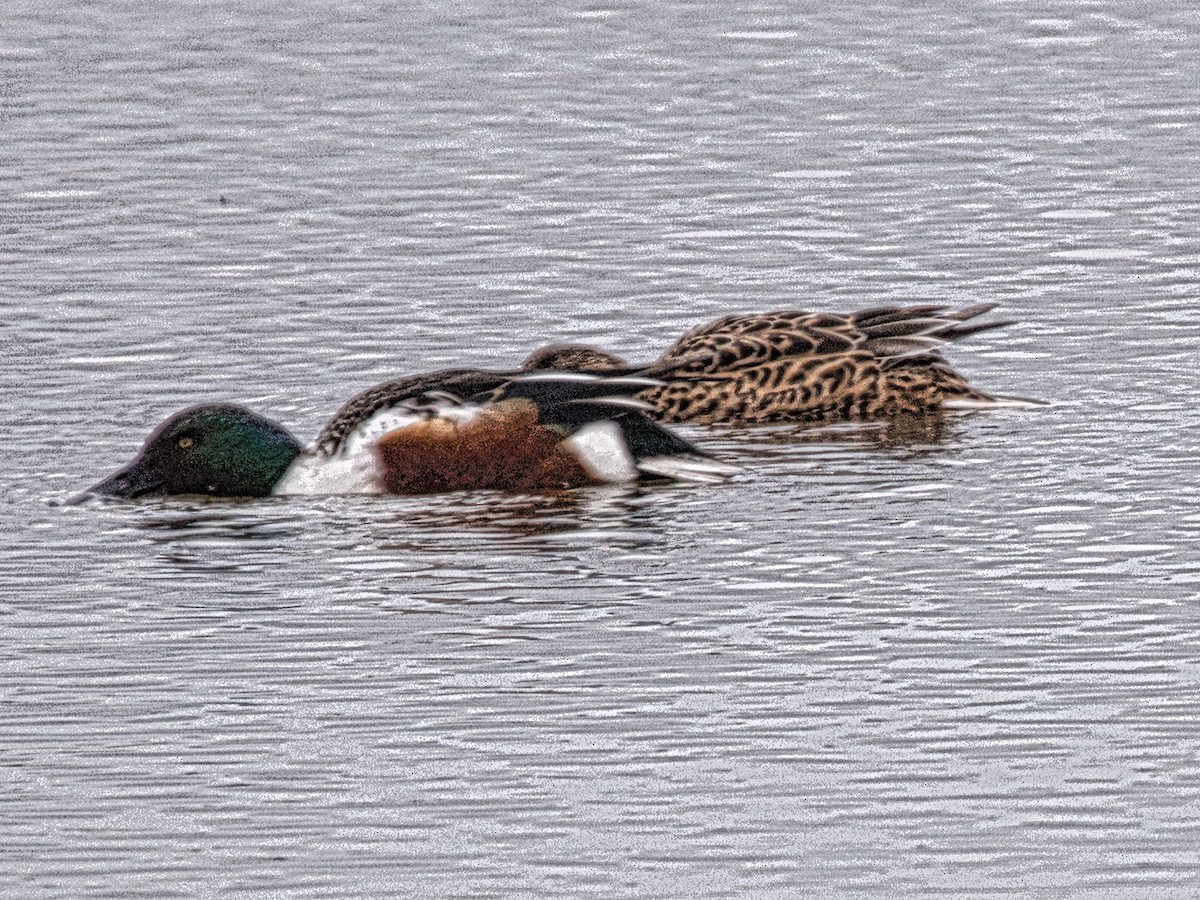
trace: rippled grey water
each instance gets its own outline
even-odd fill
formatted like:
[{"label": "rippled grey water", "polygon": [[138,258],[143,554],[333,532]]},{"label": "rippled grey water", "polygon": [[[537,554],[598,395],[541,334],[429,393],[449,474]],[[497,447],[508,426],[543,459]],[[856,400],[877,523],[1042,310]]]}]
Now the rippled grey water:
[{"label": "rippled grey water", "polygon": [[[1182,3],[720,4],[711,2],[410,5],[101,3],[8,4],[0,40],[0,382],[8,471],[0,501],[0,763],[0,894],[25,897],[387,897],[1197,896],[1200,892],[1200,690],[1195,289],[1200,191],[1200,14]],[[586,491],[563,497],[348,498],[62,507],[59,502],[127,458],[163,415],[202,398],[240,399],[309,437],[351,392],[388,376],[450,364],[508,365],[547,339],[584,338],[648,359],[684,328],[728,311],[798,306],[836,310],[912,300],[994,304],[1021,324],[954,348],[952,359],[982,387],[1053,400],[1050,409],[961,417],[939,439],[907,444],[856,431],[692,434],[745,470],[728,486]]]}]

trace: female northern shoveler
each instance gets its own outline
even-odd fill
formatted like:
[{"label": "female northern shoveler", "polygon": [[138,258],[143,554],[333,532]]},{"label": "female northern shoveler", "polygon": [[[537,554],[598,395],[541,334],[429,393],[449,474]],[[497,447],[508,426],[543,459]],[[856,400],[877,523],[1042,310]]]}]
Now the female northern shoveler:
[{"label": "female northern shoveler", "polygon": [[[1013,323],[1001,321],[963,324],[995,308],[989,304],[951,311],[945,306],[923,305],[869,309],[849,314],[785,311],[727,316],[689,331],[659,359],[662,383],[638,395],[654,408],[650,415],[663,422],[707,424],[754,424],[894,419],[907,416],[929,416],[945,409],[1008,405],[1031,405],[1037,401],[991,395],[970,386],[939,354],[944,343]],[[622,359],[585,345],[561,344],[539,349],[522,364],[525,371],[567,369],[598,374],[630,370]]]},{"label": "female northern shoveler", "polygon": [[[632,396],[659,383],[649,379],[552,373],[511,378],[494,373],[457,371],[405,378],[364,392],[343,407],[308,451],[283,427],[234,404],[211,404],[188,408],[168,418],[150,435],[135,460],[85,493],[127,498],[189,494],[256,497],[278,494],[378,493],[417,494],[476,489],[519,491],[560,489],[631,480],[643,475],[691,480],[719,480],[735,471],[643,416],[646,404]],[[471,397],[470,387],[496,383],[488,395],[464,401],[448,392],[456,388]]]}]

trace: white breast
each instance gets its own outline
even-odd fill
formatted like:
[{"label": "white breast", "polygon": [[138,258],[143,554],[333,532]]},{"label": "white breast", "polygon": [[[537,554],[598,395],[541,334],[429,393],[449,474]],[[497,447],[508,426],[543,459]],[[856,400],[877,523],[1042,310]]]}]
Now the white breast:
[{"label": "white breast", "polygon": [[341,449],[331,456],[310,448],[298,457],[276,486],[273,493],[299,495],[334,494],[383,494],[374,447],[375,442],[388,432],[420,421],[421,416],[402,406],[380,411],[367,420],[348,436]]}]

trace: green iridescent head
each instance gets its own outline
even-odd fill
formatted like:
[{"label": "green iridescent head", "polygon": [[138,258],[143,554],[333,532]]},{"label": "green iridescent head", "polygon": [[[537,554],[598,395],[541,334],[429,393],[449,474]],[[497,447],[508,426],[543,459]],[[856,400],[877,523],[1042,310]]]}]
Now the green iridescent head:
[{"label": "green iridescent head", "polygon": [[125,498],[195,494],[226,497],[267,497],[300,452],[302,447],[291,434],[280,425],[233,404],[207,404],[186,409],[171,416],[149,436],[137,457],[128,465],[91,488],[86,493]]}]

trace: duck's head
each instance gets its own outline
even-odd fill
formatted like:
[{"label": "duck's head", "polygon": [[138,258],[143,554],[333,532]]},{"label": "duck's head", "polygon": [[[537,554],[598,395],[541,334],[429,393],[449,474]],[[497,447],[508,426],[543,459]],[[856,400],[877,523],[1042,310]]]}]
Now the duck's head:
[{"label": "duck's head", "polygon": [[227,497],[261,497],[270,495],[276,484],[301,451],[301,446],[291,434],[281,426],[242,407],[231,404],[208,404],[188,408],[171,416],[152,432],[138,455],[131,463],[91,488],[85,493],[127,498],[194,494]]},{"label": "duck's head", "polygon": [[522,364],[521,372],[550,371],[565,371],[599,375],[628,373],[634,370],[626,361],[617,356],[602,350],[583,344],[560,343],[548,345],[533,352]]}]

